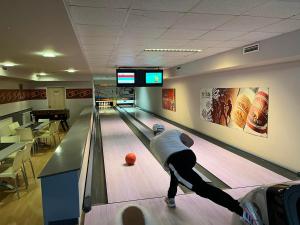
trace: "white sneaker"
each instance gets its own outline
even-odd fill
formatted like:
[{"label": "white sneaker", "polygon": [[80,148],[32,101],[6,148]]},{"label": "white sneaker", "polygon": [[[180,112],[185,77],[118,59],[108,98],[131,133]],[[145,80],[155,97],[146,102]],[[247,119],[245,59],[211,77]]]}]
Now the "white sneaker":
[{"label": "white sneaker", "polygon": [[241,218],[243,221],[250,225],[264,225],[261,218],[260,217],[257,212],[257,210],[252,203],[248,202],[246,202],[242,204],[243,210],[243,216]]},{"label": "white sneaker", "polygon": [[175,200],[176,199],[172,198],[165,197],[165,199],[164,199],[166,203],[169,208],[175,208],[176,207]]}]

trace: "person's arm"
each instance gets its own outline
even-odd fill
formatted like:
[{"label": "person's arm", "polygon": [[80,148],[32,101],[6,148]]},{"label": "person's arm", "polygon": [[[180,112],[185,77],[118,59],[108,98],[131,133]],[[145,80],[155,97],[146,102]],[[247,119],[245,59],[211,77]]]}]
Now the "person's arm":
[{"label": "person's arm", "polygon": [[190,138],[187,134],[183,133],[180,135],[180,138],[183,144],[187,146],[187,147],[191,147],[194,143],[193,139]]}]

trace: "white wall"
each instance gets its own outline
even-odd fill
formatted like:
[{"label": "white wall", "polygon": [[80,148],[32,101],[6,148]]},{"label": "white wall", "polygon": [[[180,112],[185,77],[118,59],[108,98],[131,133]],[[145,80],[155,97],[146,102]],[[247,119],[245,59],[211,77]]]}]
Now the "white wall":
[{"label": "white wall", "polygon": [[[70,110],[70,116],[69,121],[71,125],[76,119],[80,113],[84,108],[89,106],[92,107],[93,103],[93,99],[91,98],[85,98],[83,99],[65,99],[65,104],[66,108]],[[92,82],[33,82],[31,86],[33,88],[38,88],[57,87],[64,87],[65,89],[72,88],[92,88]],[[48,99],[44,99],[46,100],[31,100],[30,103],[31,107],[36,110],[41,109],[48,109]]]},{"label": "white wall", "polygon": [[[176,112],[165,110],[162,109],[161,94],[161,88],[136,88],[137,100],[137,105],[143,108],[215,138],[250,153],[265,159],[296,172],[300,172],[300,165],[299,161],[300,157],[299,140],[300,116],[299,117],[300,107],[299,101],[300,93],[300,61],[296,62],[277,64],[267,66],[223,72],[213,73],[181,78],[165,80],[164,88],[176,88]],[[200,119],[200,88],[224,88],[257,87],[269,87],[269,105],[268,138],[264,138],[251,135],[241,131],[211,123]]]}]

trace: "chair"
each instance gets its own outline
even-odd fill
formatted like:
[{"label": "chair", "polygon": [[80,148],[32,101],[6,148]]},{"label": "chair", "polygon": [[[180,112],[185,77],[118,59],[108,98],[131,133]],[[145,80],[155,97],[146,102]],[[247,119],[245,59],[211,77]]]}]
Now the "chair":
[{"label": "chair", "polygon": [[7,168],[7,169],[0,173],[0,178],[13,178],[15,181],[15,190],[17,193],[18,199],[20,198],[19,193],[17,180],[19,171],[20,172],[22,172],[23,177],[27,190],[28,186],[27,181],[24,169],[22,164],[23,156],[23,151],[18,151],[11,166]]},{"label": "chair", "polygon": [[27,143],[25,147],[22,151],[23,151],[23,163],[24,171],[26,175],[27,178],[27,175],[25,167],[25,163],[27,162],[31,163],[30,164],[33,175],[34,179],[35,178],[35,174],[33,166],[31,159],[31,149],[33,144],[31,143]]},{"label": "chair", "polygon": [[0,129],[0,136],[8,136],[12,135],[11,130],[9,127],[9,125],[4,125],[6,126],[2,126]]},{"label": "chair", "polygon": [[19,140],[21,140],[19,135],[14,135],[16,136],[1,136],[0,139],[0,143],[17,143],[21,141]]},{"label": "chair", "polygon": [[33,144],[33,152],[35,153],[38,147],[37,144],[36,139],[33,135],[33,133],[31,129],[32,128],[18,128],[20,129],[16,129],[17,135],[21,136],[20,137],[20,141],[23,142],[28,142]]},{"label": "chair", "polygon": [[44,132],[44,133],[37,137],[40,139],[46,139],[51,138],[54,142],[54,146],[58,145],[57,144],[56,140],[56,136],[58,136],[60,142],[59,129],[60,121],[54,121],[56,122],[52,122],[49,127],[49,130]]},{"label": "chair", "polygon": [[8,126],[11,132],[11,134],[15,135],[16,133],[16,129],[20,127],[20,124],[17,122],[15,122],[9,125]]}]

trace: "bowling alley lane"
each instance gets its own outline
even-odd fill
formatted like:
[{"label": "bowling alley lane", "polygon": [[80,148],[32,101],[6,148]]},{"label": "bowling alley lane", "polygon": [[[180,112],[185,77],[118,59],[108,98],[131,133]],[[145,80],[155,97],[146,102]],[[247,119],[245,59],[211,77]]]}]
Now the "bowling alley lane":
[{"label": "bowling alley lane", "polygon": [[153,124],[158,123],[163,124],[168,129],[177,129],[181,130],[190,136],[194,141],[192,148],[197,157],[197,163],[206,169],[230,187],[234,188],[252,186],[267,184],[277,183],[290,181],[289,179],[244,158],[208,141],[178,127],[174,126],[174,125],[138,108],[123,108],[130,114],[150,128],[151,128]]},{"label": "bowling alley lane", "polygon": [[[135,135],[114,109],[107,109],[102,113],[100,113],[101,128],[103,148],[104,161],[106,180],[106,184],[108,203],[137,200],[139,199],[154,198],[166,196],[170,179],[168,175],[149,151]],[[125,155],[130,152],[134,152],[137,158],[134,166],[127,166],[125,163]],[[181,194],[183,193],[180,189],[177,194]]]},{"label": "bowling alley lane", "polygon": [[[118,225],[122,224],[122,213],[124,209],[130,206],[136,206],[140,208],[144,215],[146,225],[164,225],[168,224],[177,225],[219,225],[231,225],[234,215],[228,210],[214,203],[207,199],[199,197],[195,194],[188,194],[184,195],[180,195],[176,197],[176,202],[177,206],[176,209],[167,208],[162,198],[158,198],[126,202],[104,205],[93,206],[92,210],[87,214],[85,216],[85,225],[98,225],[101,219],[101,225]],[[243,188],[226,190],[230,195],[237,199],[243,196],[256,187],[249,187],[247,188]]]}]

